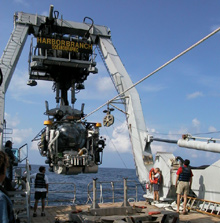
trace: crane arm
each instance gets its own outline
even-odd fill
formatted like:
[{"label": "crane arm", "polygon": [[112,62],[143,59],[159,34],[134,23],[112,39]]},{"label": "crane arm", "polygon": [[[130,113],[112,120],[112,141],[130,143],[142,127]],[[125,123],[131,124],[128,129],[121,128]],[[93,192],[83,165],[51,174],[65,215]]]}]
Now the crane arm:
[{"label": "crane arm", "polygon": [[28,26],[24,24],[15,24],[14,30],[13,31],[7,44],[2,56],[0,60],[0,68],[2,72],[3,77],[3,81],[1,86],[0,89],[0,132],[4,131],[3,130],[4,116],[5,96],[6,93],[11,80],[12,76],[25,43],[27,38],[29,26]]},{"label": "crane arm", "polygon": [[[121,99],[124,104],[125,108],[126,117],[129,133],[130,139],[132,143],[132,149],[138,178],[141,183],[145,183],[148,179],[149,171],[152,167],[153,163],[153,159],[151,150],[150,145],[148,142],[149,137],[148,133],[146,129],[141,103],[138,92],[135,88],[133,88],[121,95]],[[99,47],[100,49],[113,82],[119,94],[123,92],[131,86],[133,85],[129,75],[125,69],[119,56],[110,38],[104,37],[99,37]]]}]

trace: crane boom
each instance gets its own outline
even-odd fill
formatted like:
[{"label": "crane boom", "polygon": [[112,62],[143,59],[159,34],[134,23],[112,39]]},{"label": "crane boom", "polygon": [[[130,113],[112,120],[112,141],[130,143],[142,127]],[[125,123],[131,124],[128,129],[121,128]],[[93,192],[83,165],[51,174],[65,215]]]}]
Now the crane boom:
[{"label": "crane boom", "polygon": [[[28,26],[24,24],[15,24],[14,29],[7,44],[2,56],[0,60],[0,67],[2,71],[3,77],[3,82],[0,88],[0,132],[2,132],[3,131],[4,115],[5,95],[7,91],[9,85],[14,71],[26,41],[28,34]],[[2,141],[2,136],[1,139]]]},{"label": "crane boom", "polygon": [[[121,95],[121,98],[123,102],[125,107],[126,117],[130,138],[132,145],[133,154],[136,167],[136,171],[140,182],[143,183],[147,181],[148,177],[149,171],[152,167],[153,163],[153,159],[150,144],[146,143],[149,137],[147,132],[141,104],[138,92],[135,88],[133,88]],[[99,46],[103,55],[105,61],[115,86],[119,94],[123,92],[131,86],[133,85],[131,79],[122,63],[122,62],[110,38],[100,37],[99,40]]]}]

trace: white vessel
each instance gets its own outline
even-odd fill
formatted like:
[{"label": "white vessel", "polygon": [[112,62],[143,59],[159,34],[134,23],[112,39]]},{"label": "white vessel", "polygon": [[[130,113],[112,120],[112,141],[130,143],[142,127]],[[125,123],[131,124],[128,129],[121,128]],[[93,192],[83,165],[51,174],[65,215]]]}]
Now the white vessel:
[{"label": "white vessel", "polygon": [[[98,165],[102,164],[102,155],[106,140],[100,134],[99,129],[102,123],[94,122],[89,122],[85,119],[94,112],[84,115],[84,103],[80,109],[75,109],[76,93],[84,88],[84,83],[89,75],[97,73],[95,58],[95,51],[97,47],[118,94],[101,106],[97,110],[106,106],[106,115],[103,121],[103,125],[108,127],[114,124],[114,117],[112,113],[113,109],[120,109],[115,105],[119,102],[125,106],[122,111],[125,115],[129,132],[138,178],[144,189],[149,182],[149,173],[152,168],[158,167],[162,170],[163,180],[161,195],[161,200],[175,200],[175,187],[176,171],[180,164],[174,155],[170,153],[157,153],[154,161],[150,145],[155,141],[161,141],[175,143],[182,147],[219,153],[220,149],[220,144],[217,139],[197,138],[188,134],[178,141],[154,138],[146,128],[139,95],[135,87],[140,83],[190,50],[220,30],[219,28],[165,64],[134,84],[127,72],[112,42],[110,29],[105,26],[95,25],[91,18],[85,17],[82,23],[63,20],[51,5],[48,16],[43,16],[19,12],[14,15],[14,29],[0,61],[0,67],[3,79],[0,91],[1,100],[0,115],[0,129],[3,133],[5,95],[28,35],[33,35],[30,49],[29,66],[29,85],[35,87],[38,81],[53,81],[57,107],[50,109],[48,101],[45,103],[46,107],[45,115],[49,118],[44,122],[45,126],[34,139],[39,140],[38,147],[42,156],[47,157],[46,162],[52,171],[58,174],[97,173]],[[219,171],[220,160],[212,165],[193,169],[194,178],[192,186],[192,191],[197,198],[216,202],[220,200],[220,193],[219,189],[220,177],[213,178],[211,173]],[[148,190],[145,197],[152,200],[152,191]],[[3,138],[1,133],[1,149],[3,149]],[[200,190],[205,183],[205,190]],[[70,90],[70,101],[67,95]]]}]

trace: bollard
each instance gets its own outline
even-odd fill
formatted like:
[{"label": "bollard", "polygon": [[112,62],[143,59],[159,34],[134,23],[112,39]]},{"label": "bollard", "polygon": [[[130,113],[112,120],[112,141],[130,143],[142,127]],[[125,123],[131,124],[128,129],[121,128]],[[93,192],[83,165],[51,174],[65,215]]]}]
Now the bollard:
[{"label": "bollard", "polygon": [[127,178],[124,178],[124,201],[122,205],[123,206],[125,207],[130,206],[129,202],[127,200]]},{"label": "bollard", "polygon": [[99,208],[99,206],[97,202],[96,201],[96,191],[97,189],[96,184],[97,178],[94,178],[93,181],[93,199],[91,208],[93,209],[98,208]]}]

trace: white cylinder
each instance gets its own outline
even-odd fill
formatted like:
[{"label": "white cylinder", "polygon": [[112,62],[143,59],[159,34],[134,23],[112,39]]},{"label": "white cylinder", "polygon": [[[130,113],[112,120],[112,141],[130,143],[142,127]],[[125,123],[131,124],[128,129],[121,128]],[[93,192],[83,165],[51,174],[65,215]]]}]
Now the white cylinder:
[{"label": "white cylinder", "polygon": [[179,139],[177,143],[178,145],[178,146],[187,148],[191,148],[193,149],[206,151],[220,153],[220,144],[218,143],[211,143],[198,141],[190,140],[190,141],[182,139]]}]

